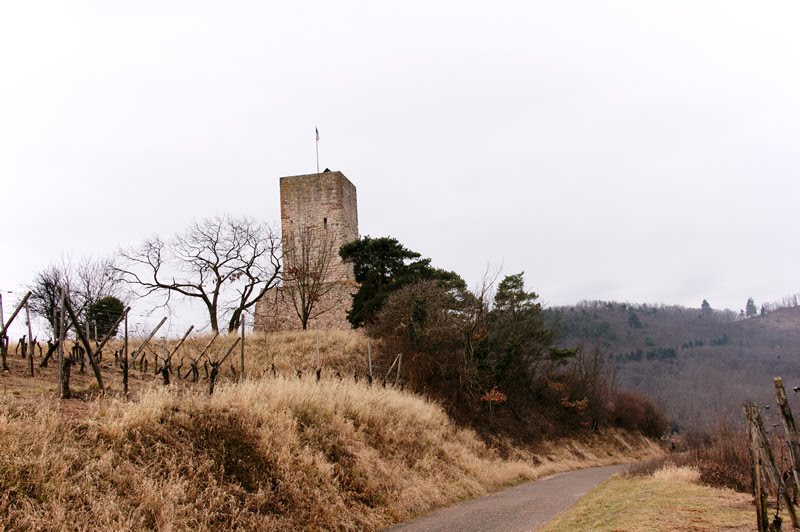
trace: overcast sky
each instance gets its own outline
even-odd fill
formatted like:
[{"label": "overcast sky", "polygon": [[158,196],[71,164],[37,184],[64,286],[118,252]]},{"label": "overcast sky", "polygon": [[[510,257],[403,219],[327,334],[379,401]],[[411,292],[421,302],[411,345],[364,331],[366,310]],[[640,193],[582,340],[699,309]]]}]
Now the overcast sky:
[{"label": "overcast sky", "polygon": [[749,295],[759,303],[799,292],[798,201],[800,197],[800,6],[795,2],[608,2],[258,2],[47,2],[11,0],[0,3],[0,179],[3,202],[0,289],[18,291],[42,268],[62,254],[102,256],[156,234],[171,236],[195,219],[226,212],[279,221],[278,177],[315,171],[314,127],[320,127],[320,166],[343,171],[358,188],[360,234],[390,235],[475,284],[489,264],[509,274],[524,270],[528,286],[552,306],[592,299],[697,305],[706,297],[715,308],[742,308]]}]

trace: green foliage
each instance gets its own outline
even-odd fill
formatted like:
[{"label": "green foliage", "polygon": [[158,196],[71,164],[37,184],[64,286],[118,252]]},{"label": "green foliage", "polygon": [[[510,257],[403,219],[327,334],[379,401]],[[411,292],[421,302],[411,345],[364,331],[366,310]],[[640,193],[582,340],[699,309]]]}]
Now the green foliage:
[{"label": "green foliage", "polygon": [[749,297],[746,303],[745,316],[748,318],[756,317],[758,314],[758,310],[754,301],[752,297]]},{"label": "green foliage", "polygon": [[[123,302],[114,296],[107,296],[90,305],[87,310],[87,318],[90,324],[90,330],[93,336],[95,328],[92,326],[96,323],[97,339],[103,338],[109,332],[116,321],[122,314],[125,309]],[[113,335],[117,334],[117,327],[113,329]]]},{"label": "green foliage", "polygon": [[462,287],[448,287],[437,281],[425,280],[408,285],[391,294],[378,316],[368,327],[369,334],[382,340],[383,347],[392,353],[402,353],[410,385],[416,390],[431,394],[461,408],[476,407],[478,396],[495,387],[508,394],[511,405],[532,401],[545,376],[552,370],[562,365],[575,355],[575,350],[555,346],[555,331],[549,324],[536,294],[525,290],[523,277],[521,273],[508,276],[500,282],[493,301],[487,298],[486,293],[474,294]]},{"label": "green foliage", "polygon": [[436,281],[449,288],[465,288],[465,282],[456,273],[432,267],[428,258],[421,258],[420,254],[406,248],[395,239],[390,237],[373,238],[366,236],[340,247],[339,254],[344,261],[353,264],[355,279],[360,285],[359,290],[354,294],[352,307],[347,316],[349,322],[356,328],[372,322],[390,294],[403,287],[418,281],[429,280]]},{"label": "green foliage", "polygon": [[573,310],[568,313],[557,311],[546,311],[552,316],[552,320],[556,325],[560,336],[569,337],[576,337],[582,340],[596,340],[613,342],[618,340],[618,336],[613,327],[608,321],[601,319],[596,315],[592,315],[584,311],[577,313]]},{"label": "green foliage", "polygon": [[701,306],[701,310],[705,312],[711,311],[711,307],[709,303],[706,299],[703,299]]},{"label": "green foliage", "polygon": [[628,321],[628,325],[633,328],[643,328],[643,325],[638,316],[634,311],[630,311]]},{"label": "green foliage", "polygon": [[554,348],[555,330],[546,325],[544,313],[536,293],[525,291],[523,272],[505,277],[499,284],[491,310],[486,315],[486,333],[477,344],[476,355],[484,369],[490,372],[495,384],[507,391],[517,390],[523,391],[536,381],[536,373],[540,366],[548,362],[563,363],[575,354],[575,350],[559,350]]}]

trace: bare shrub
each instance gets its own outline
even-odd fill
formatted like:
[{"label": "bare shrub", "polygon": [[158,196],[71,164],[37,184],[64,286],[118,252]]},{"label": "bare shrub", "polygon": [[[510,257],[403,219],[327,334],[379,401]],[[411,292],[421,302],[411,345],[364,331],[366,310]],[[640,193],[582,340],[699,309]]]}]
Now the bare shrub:
[{"label": "bare shrub", "polygon": [[668,424],[663,414],[654,406],[652,402],[640,395],[628,392],[617,392],[614,397],[611,415],[614,425],[627,430],[638,431],[650,437],[661,437],[667,429]]}]

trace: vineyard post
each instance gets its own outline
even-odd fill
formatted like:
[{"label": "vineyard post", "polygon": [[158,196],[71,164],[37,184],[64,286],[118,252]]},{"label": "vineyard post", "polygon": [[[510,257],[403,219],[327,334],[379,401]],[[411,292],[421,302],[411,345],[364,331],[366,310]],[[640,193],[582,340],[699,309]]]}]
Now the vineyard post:
[{"label": "vineyard post", "polygon": [[246,315],[243,311],[241,318],[241,334],[240,357],[240,380],[244,381],[245,367],[245,329]]},{"label": "vineyard post", "polygon": [[748,441],[751,460],[753,483],[753,494],[756,507],[757,523],[757,528],[758,532],[766,532],[769,524],[765,506],[766,500],[763,493],[761,483],[761,474],[759,445],[752,410],[753,406],[748,404],[743,407],[748,426]]},{"label": "vineyard post", "polygon": [[76,326],[75,327],[76,333],[86,352],[96,378],[101,393],[105,393],[105,389],[99,367],[92,354],[91,345],[78,324],[78,320],[68,300],[65,299],[65,303],[66,309],[69,314],[72,321]]},{"label": "vineyard post", "polygon": [[782,419],[781,420],[788,440],[790,451],[790,456],[792,463],[792,477],[794,485],[794,489],[795,499],[800,492],[800,440],[783,384],[781,377],[775,377],[774,380],[776,399]]},{"label": "vineyard post", "polygon": [[792,522],[792,526],[796,529],[800,528],[800,523],[797,516],[793,502],[786,488],[779,470],[776,464],[774,455],[772,451],[762,419],[757,407],[753,406],[754,417],[757,431],[759,437],[762,456],[766,458],[765,471],[771,482],[775,487],[779,494],[783,499]]},{"label": "vineyard post", "polygon": [[58,317],[58,332],[59,336],[58,341],[58,375],[60,390],[60,397],[64,398],[63,379],[64,346],[65,338],[65,300],[66,296],[65,291],[62,287],[60,290],[60,311]]},{"label": "vineyard post", "polygon": [[124,347],[123,370],[123,393],[126,398],[128,394],[128,365],[129,357],[128,359],[129,350],[128,319],[128,315],[126,312],[125,316],[124,329]]},{"label": "vineyard post", "polygon": [[32,333],[32,329],[30,313],[28,302],[26,300],[25,306],[26,318],[28,333],[30,349],[29,357],[30,375],[32,377],[34,377],[34,366],[33,362],[35,345],[34,340]]}]

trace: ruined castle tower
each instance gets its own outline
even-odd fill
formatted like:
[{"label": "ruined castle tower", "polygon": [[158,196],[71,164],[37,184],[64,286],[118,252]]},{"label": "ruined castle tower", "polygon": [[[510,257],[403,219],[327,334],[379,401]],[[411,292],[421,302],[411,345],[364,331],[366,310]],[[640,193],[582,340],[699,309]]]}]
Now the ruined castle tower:
[{"label": "ruined castle tower", "polygon": [[[290,284],[291,273],[309,267],[309,263],[315,263],[315,254],[328,253],[330,257],[325,270],[324,280],[326,284],[307,327],[315,329],[338,329],[351,328],[345,317],[351,305],[352,295],[357,289],[351,265],[343,263],[338,255],[339,247],[358,238],[358,222],[356,188],[343,173],[326,169],[323,173],[280,177],[281,232],[284,249],[283,271],[287,273],[287,280],[284,286],[270,291],[257,305],[255,313],[255,329],[270,331],[300,329],[301,323],[295,308],[298,302],[297,290]],[[292,245],[296,250],[309,233],[313,235],[313,243],[307,253],[292,252],[287,248]]]}]

